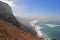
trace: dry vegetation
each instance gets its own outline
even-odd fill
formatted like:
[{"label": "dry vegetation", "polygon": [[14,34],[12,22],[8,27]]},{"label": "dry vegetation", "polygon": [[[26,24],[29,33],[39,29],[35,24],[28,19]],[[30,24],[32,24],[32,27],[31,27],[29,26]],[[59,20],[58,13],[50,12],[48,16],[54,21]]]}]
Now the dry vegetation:
[{"label": "dry vegetation", "polygon": [[23,31],[18,28],[10,23],[5,22],[7,21],[0,20],[0,40],[43,40],[43,39],[36,36],[30,35],[30,34]]}]

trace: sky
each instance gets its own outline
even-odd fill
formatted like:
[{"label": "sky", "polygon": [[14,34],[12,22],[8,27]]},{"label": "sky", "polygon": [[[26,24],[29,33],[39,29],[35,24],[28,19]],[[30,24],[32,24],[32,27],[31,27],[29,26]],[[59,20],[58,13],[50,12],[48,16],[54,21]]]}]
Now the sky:
[{"label": "sky", "polygon": [[35,17],[38,18],[36,17],[43,18],[49,18],[54,19],[52,18],[57,19],[59,19],[60,15],[60,0],[1,0],[4,2],[9,4],[12,8],[14,15],[16,16],[29,17]]}]

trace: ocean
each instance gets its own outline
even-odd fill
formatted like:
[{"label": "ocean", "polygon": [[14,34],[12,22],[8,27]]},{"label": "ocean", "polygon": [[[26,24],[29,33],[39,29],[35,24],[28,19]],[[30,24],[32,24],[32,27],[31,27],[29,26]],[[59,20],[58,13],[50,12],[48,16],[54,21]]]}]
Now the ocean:
[{"label": "ocean", "polygon": [[37,34],[39,37],[43,37],[45,40],[49,40],[53,39],[60,40],[60,21],[54,20],[56,21],[50,20],[44,20],[40,21],[42,20],[38,21],[40,20],[34,20],[36,21],[32,21],[31,24],[33,27],[35,31],[36,29]]}]

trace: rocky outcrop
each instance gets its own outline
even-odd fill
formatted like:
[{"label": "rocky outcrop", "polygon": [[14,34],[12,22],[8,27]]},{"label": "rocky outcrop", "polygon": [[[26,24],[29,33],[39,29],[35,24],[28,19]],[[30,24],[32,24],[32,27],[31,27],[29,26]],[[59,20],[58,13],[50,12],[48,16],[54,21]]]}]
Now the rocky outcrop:
[{"label": "rocky outcrop", "polygon": [[19,22],[18,21],[13,14],[12,11],[11,7],[7,4],[0,1],[0,19],[2,19],[8,22],[13,24],[14,25],[18,27],[22,30],[26,32],[28,32],[33,35],[36,35],[36,32],[32,29],[29,28],[23,24]]},{"label": "rocky outcrop", "polygon": [[11,8],[9,5],[0,1],[0,19],[6,20],[8,22],[12,23],[16,26],[19,27],[19,23],[13,15]]}]

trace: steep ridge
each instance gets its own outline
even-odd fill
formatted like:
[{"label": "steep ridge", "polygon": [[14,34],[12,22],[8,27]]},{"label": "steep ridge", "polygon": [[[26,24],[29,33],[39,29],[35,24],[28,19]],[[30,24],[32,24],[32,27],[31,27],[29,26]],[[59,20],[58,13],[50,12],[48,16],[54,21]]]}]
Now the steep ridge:
[{"label": "steep ridge", "polygon": [[12,23],[16,26],[19,27],[20,26],[19,23],[14,16],[12,12],[12,11],[11,7],[7,4],[0,1],[0,19],[6,20],[8,22]]},{"label": "steep ridge", "polygon": [[21,30],[15,26],[13,25],[12,24],[0,19],[0,40],[43,40],[43,39],[36,36],[34,36],[28,33]]},{"label": "steep ridge", "polygon": [[36,31],[34,31],[34,30],[29,28],[23,24],[19,22],[18,21],[13,14],[12,11],[11,7],[7,4],[0,1],[0,19],[2,19],[10,23],[11,23],[20,29],[31,34],[36,36]]}]

